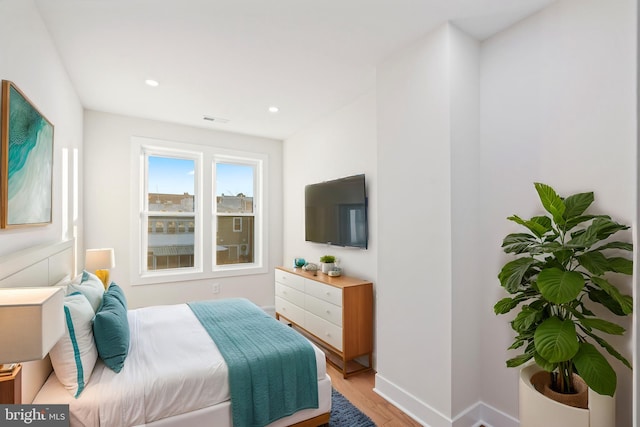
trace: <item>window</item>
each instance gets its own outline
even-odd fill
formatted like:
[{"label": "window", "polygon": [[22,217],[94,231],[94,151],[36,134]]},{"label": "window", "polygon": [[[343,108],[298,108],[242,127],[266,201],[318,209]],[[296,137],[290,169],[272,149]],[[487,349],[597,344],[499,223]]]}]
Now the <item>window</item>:
[{"label": "window", "polygon": [[266,165],[266,155],[237,152],[205,146],[133,137],[132,151],[139,178],[138,189],[132,191],[133,206],[139,206],[133,214],[132,243],[139,268],[132,272],[132,284],[147,284],[266,272],[266,239],[263,232],[265,193],[263,184]]},{"label": "window", "polygon": [[250,264],[254,262],[255,234],[255,227],[254,188],[256,164],[249,162],[245,159],[243,164],[236,160],[235,164],[228,160],[215,162],[215,180],[216,204],[215,208],[216,216],[216,265],[243,264]]},{"label": "window", "polygon": [[189,269],[193,270],[196,266],[196,259],[201,259],[200,250],[196,251],[196,226],[200,221],[200,214],[196,211],[195,194],[196,190],[195,177],[200,168],[197,154],[174,153],[149,149],[144,154],[146,172],[144,206],[141,218],[143,223],[141,228],[147,230],[146,235],[142,236],[143,250],[146,255],[146,262],[141,266],[143,272],[152,272],[158,270],[179,269],[177,270]]}]

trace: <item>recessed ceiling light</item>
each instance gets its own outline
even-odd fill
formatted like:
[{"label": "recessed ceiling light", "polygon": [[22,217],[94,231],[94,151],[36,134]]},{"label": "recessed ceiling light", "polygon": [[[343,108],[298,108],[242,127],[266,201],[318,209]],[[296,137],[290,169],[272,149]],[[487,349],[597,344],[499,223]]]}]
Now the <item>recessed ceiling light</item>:
[{"label": "recessed ceiling light", "polygon": [[159,86],[159,82],[155,80],[151,79],[148,79],[144,81],[148,86],[155,87]]},{"label": "recessed ceiling light", "polygon": [[271,106],[267,108],[270,113],[275,113],[279,112],[279,108],[276,106]]}]

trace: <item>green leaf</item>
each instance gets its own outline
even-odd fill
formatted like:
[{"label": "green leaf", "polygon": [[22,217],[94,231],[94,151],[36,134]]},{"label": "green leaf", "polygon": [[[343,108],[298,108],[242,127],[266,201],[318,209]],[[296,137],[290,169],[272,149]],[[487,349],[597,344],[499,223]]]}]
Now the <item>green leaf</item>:
[{"label": "green leaf", "polygon": [[548,372],[551,372],[555,370],[557,366],[557,364],[553,363],[551,363],[545,359],[536,352],[534,354],[534,359],[537,365],[544,370]]},{"label": "green leaf", "polygon": [[633,261],[623,257],[614,257],[608,258],[604,256],[600,250],[596,249],[585,253],[577,257],[581,265],[594,275],[601,275],[608,271],[611,271],[628,275],[633,275]]},{"label": "green leaf", "polygon": [[571,248],[577,249],[581,249],[588,248],[599,241],[597,234],[595,229],[589,227],[587,229],[572,233],[572,239],[567,242],[566,245]]},{"label": "green leaf", "polygon": [[633,275],[633,261],[626,258],[620,257],[613,257],[609,259],[611,270],[612,271],[623,274],[628,275]]},{"label": "green leaf", "polygon": [[582,215],[573,218],[567,221],[565,225],[565,230],[570,230],[582,223],[585,222],[592,220],[596,218],[605,218],[610,219],[610,217],[606,215]]},{"label": "green leaf", "polygon": [[619,304],[622,311],[625,315],[630,315],[633,311],[633,301],[631,296],[621,294],[619,290],[613,285],[609,283],[606,279],[599,277],[591,277],[591,281],[598,286]]},{"label": "green leaf", "polygon": [[537,228],[541,230],[545,230],[543,234],[553,231],[553,226],[551,218],[550,218],[546,216],[533,216],[529,221],[529,223],[534,224],[536,224]]},{"label": "green leaf", "polygon": [[541,320],[543,315],[542,311],[534,308],[530,306],[524,306],[512,322],[512,326],[515,331],[520,332],[524,332],[529,330],[531,326],[535,324]]},{"label": "green leaf", "polygon": [[626,225],[618,223],[608,218],[597,218],[592,222],[592,227],[596,228],[599,240],[605,240],[610,236],[620,231],[629,229],[630,227]]},{"label": "green leaf", "polygon": [[512,298],[506,297],[497,302],[494,306],[494,310],[495,314],[503,314],[507,313],[517,306],[520,302],[520,300],[516,298]]},{"label": "green leaf", "polygon": [[616,335],[621,335],[625,332],[625,328],[612,322],[607,321],[602,319],[594,318],[582,318],[577,321],[589,330],[596,329],[609,334]]},{"label": "green leaf", "polygon": [[592,333],[588,331],[583,331],[592,338],[602,347],[610,354],[616,358],[620,361],[626,366],[630,369],[632,369],[631,365],[626,358],[625,358],[617,351],[607,342],[603,339]]},{"label": "green leaf", "polygon": [[609,260],[599,251],[590,251],[578,256],[577,258],[580,264],[591,273],[595,275],[602,275],[607,271],[611,271],[611,266]]},{"label": "green leaf", "polygon": [[566,265],[569,260],[570,260],[574,253],[572,250],[566,249],[562,249],[564,250],[558,250],[553,252],[553,253],[560,265]]},{"label": "green leaf", "polygon": [[504,265],[498,276],[502,286],[511,294],[516,293],[523,281],[523,279],[529,270],[529,269],[536,261],[532,258],[519,258]]},{"label": "green leaf", "polygon": [[573,195],[567,197],[564,201],[566,208],[564,215],[564,220],[569,220],[579,216],[583,214],[589,206],[593,203],[594,199],[594,192],[587,192],[585,193],[580,193]]},{"label": "green leaf", "polygon": [[533,183],[539,196],[541,202],[546,211],[550,213],[556,224],[565,224],[564,214],[566,207],[563,201],[553,188],[545,184],[539,183]]},{"label": "green leaf", "polygon": [[536,236],[540,238],[551,229],[551,220],[546,217],[534,217],[530,220],[524,220],[517,215],[513,215],[507,218],[507,219],[517,223],[518,224],[524,226],[532,232]]},{"label": "green leaf", "polygon": [[575,355],[579,349],[579,345],[574,323],[570,320],[562,320],[554,316],[547,319],[538,326],[534,335],[535,349],[541,356],[550,363],[556,363],[571,360]]},{"label": "green leaf", "polygon": [[516,339],[512,345],[507,349],[510,350],[514,350],[519,348],[523,346],[525,342],[525,340],[520,339]]},{"label": "green leaf", "polygon": [[601,304],[613,313],[619,316],[626,316],[620,304],[607,293],[600,289],[593,288],[587,287],[587,293],[591,301]]},{"label": "green leaf", "polygon": [[616,389],[617,381],[617,377],[615,372],[603,355],[591,343],[581,343],[578,351],[573,360],[578,373],[592,390],[602,395],[613,396]]},{"label": "green leaf", "polygon": [[595,250],[616,249],[618,249],[628,251],[633,251],[633,245],[632,243],[616,241],[614,242],[610,242],[599,247],[594,249]]},{"label": "green leaf", "polygon": [[567,246],[577,248],[588,248],[598,242],[607,238],[613,234],[619,231],[628,229],[629,227],[625,225],[619,224],[607,218],[596,218],[588,228],[582,233],[576,236],[576,232],[572,237],[573,237],[567,244]]},{"label": "green leaf", "polygon": [[523,353],[525,354],[520,355],[508,360],[507,361],[506,363],[507,367],[516,367],[522,365],[533,357],[533,354]]},{"label": "green leaf", "polygon": [[519,254],[525,252],[527,252],[532,245],[537,245],[538,243],[533,235],[522,233],[515,233],[507,235],[503,241],[502,247],[505,253],[512,253]]},{"label": "green leaf", "polygon": [[545,299],[556,304],[562,304],[567,303],[577,298],[580,293],[583,289],[585,283],[583,277],[580,273],[572,271],[563,271],[555,267],[542,270],[538,275],[537,283],[540,291]]}]

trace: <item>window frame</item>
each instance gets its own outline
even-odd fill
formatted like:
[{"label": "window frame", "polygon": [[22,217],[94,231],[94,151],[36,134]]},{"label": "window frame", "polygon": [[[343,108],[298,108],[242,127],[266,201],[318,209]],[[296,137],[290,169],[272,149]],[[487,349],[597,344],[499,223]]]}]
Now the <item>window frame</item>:
[{"label": "window frame", "polygon": [[[139,255],[138,270],[140,278],[153,278],[165,276],[173,277],[203,272],[202,239],[202,234],[195,231],[201,229],[203,224],[202,209],[202,180],[203,154],[195,151],[145,145],[143,145],[140,153],[143,164],[143,179],[140,186],[141,200],[141,206],[139,222],[140,231],[139,236]],[[149,166],[148,157],[161,157],[194,161],[194,212],[180,212],[162,213],[162,211],[151,211],[149,205],[149,186],[148,182]],[[148,227],[150,218],[155,218],[162,216],[194,218],[194,252],[193,256],[194,266],[178,268],[154,270],[148,270],[147,265],[148,241]]]},{"label": "window frame", "polygon": [[[254,217],[254,257],[252,263],[221,264],[216,264],[216,256],[212,253],[212,260],[213,270],[221,273],[235,270],[238,271],[249,271],[262,266],[266,272],[265,260],[268,259],[265,254],[267,248],[264,227],[265,208],[264,183],[266,175],[265,168],[266,156],[251,156],[220,152],[213,157],[211,168],[213,172],[212,179],[212,213],[211,217],[213,245],[217,245],[217,221],[218,217]],[[218,163],[250,166],[254,169],[253,178],[253,213],[241,213],[237,212],[229,213],[218,213],[216,200],[217,194],[217,189],[215,185],[215,174]]]},{"label": "window frame", "polygon": [[[131,243],[132,265],[130,276],[132,285],[144,285],[256,274],[267,272],[268,242],[266,230],[268,201],[266,189],[268,156],[261,153],[246,152],[217,147],[141,137],[132,137],[131,227]],[[194,267],[156,270],[147,270],[142,264],[147,262],[146,248],[148,247],[148,222],[143,221],[144,208],[148,210],[147,168],[146,159],[149,154],[161,156],[193,159],[197,158],[194,176],[194,212],[172,212],[172,215],[194,217]],[[254,217],[254,258],[252,263],[216,265],[216,234],[217,220],[215,186],[215,166],[217,162],[254,165],[254,212],[249,215]],[[234,212],[233,216],[246,216]]]}]

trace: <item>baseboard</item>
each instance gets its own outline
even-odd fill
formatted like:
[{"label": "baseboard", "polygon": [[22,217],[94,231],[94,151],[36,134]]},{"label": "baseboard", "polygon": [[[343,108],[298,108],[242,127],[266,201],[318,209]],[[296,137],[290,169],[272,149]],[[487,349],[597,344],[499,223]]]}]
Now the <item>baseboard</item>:
[{"label": "baseboard", "polygon": [[483,402],[478,402],[477,406],[479,407],[480,413],[481,424],[487,427],[519,427],[520,423],[519,420]]},{"label": "baseboard", "polygon": [[487,427],[519,427],[519,421],[516,419],[480,401],[463,411],[454,418],[451,425],[453,427],[478,427],[482,426]]},{"label": "baseboard", "polygon": [[406,414],[421,424],[427,427],[477,427],[481,426],[490,427],[519,427],[519,421],[507,414],[482,402],[478,402],[451,419],[444,414],[421,401],[410,393],[380,375],[376,374],[374,391],[382,397],[400,409]]},{"label": "baseboard", "polygon": [[421,401],[410,393],[388,380],[379,374],[376,374],[374,391],[386,400],[403,411],[407,415],[426,427],[452,427],[451,420],[445,415]]}]

